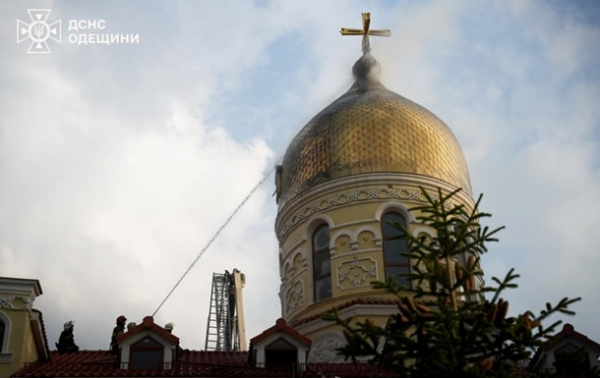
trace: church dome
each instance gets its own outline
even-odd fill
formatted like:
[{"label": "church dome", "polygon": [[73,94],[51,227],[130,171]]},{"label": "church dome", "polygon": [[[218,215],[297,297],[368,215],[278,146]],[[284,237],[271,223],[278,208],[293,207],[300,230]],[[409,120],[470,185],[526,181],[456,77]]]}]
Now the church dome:
[{"label": "church dome", "polygon": [[302,192],[323,183],[340,178],[371,173],[400,173],[431,177],[462,189],[468,194],[472,194],[467,165],[458,141],[446,124],[429,110],[385,88],[375,77],[380,65],[367,51],[353,66],[355,82],[349,90],[315,116],[295,137],[286,151],[281,166],[281,181],[279,200],[280,207]]}]

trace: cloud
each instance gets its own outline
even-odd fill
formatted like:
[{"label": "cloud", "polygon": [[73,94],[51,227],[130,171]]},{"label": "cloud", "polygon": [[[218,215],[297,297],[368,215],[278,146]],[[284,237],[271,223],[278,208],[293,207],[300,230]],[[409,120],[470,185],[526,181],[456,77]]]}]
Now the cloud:
[{"label": "cloud", "polygon": [[[65,50],[75,46],[56,46],[55,55],[43,60],[15,51],[11,56],[12,63],[2,65],[2,77],[14,82],[0,93],[2,100],[2,190],[0,275],[34,277],[41,281],[45,293],[35,304],[44,310],[49,340],[58,339],[59,325],[71,318],[77,320],[78,342],[84,348],[104,348],[117,315],[124,313],[134,322],[153,312],[170,289],[231,212],[270,168],[271,150],[259,137],[237,142],[218,121],[211,123],[206,120],[212,98],[229,87],[234,88],[237,76],[248,65],[254,64],[244,48],[217,43],[234,51],[227,56],[191,54],[189,62],[172,62],[172,66],[160,67],[171,57],[162,55],[157,61],[145,61],[136,71],[126,64],[114,65],[110,60],[115,57],[108,49],[106,55],[97,54],[92,66],[85,51],[96,47],[82,46],[65,61]],[[211,274],[240,266],[250,279],[260,276],[266,259],[275,243],[271,223],[265,215],[268,188],[261,188],[222,235],[236,241],[217,241],[157,316],[157,321],[175,321],[187,345],[201,349],[210,295]],[[276,317],[253,322],[249,334],[261,332]],[[272,289],[272,304],[277,307],[277,276],[264,280]],[[249,289],[246,298],[248,303],[257,302],[257,290]],[[58,9],[60,17],[69,17],[69,9]],[[142,42],[141,46],[128,46],[132,49],[154,49]],[[256,55],[265,46],[256,38]],[[178,43],[191,45],[192,35]]]}]

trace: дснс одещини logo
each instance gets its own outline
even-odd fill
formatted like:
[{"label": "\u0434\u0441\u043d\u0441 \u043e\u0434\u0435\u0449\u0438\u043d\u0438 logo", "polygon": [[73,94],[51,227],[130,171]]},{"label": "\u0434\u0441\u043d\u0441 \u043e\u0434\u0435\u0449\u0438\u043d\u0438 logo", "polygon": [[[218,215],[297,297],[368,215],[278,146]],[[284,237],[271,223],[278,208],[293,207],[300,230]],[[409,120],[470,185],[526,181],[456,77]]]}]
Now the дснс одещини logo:
[{"label": "\u0434\u0441\u043d\u0441 \u043e\u0434\u0435\u0449\u0438\u043d\u0438 logo", "polygon": [[50,24],[46,22],[52,10],[46,9],[27,9],[32,22],[29,24],[17,19],[17,43],[30,39],[31,43],[27,52],[30,53],[47,54],[51,53],[47,40],[50,39],[55,41],[61,44],[61,19]]}]

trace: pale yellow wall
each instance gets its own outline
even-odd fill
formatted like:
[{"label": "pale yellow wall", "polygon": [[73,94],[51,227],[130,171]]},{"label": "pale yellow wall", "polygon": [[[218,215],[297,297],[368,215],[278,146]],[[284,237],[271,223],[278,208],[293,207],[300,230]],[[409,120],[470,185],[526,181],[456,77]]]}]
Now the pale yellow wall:
[{"label": "pale yellow wall", "polygon": [[34,329],[32,325],[32,320],[38,328],[40,325],[40,315],[34,310],[32,310],[32,305],[36,297],[42,294],[41,287],[38,280],[16,278],[0,277],[0,297],[2,300],[0,307],[0,311],[4,317],[8,318],[8,328],[9,336],[6,350],[0,357],[0,378],[9,377],[26,363],[34,362],[40,359],[34,336]]},{"label": "pale yellow wall", "polygon": [[0,363],[0,377],[8,377],[22,367],[24,363],[38,360],[38,355],[33,336],[32,331],[29,314],[26,310],[20,310],[2,309],[2,311],[10,320],[10,334],[7,353],[12,354],[12,363],[8,364],[4,364]]},{"label": "pale yellow wall", "polygon": [[[415,196],[420,190],[418,186],[399,183],[391,185],[382,182],[363,185],[353,183],[349,180],[348,186],[338,185],[331,190],[321,188],[319,193],[309,192],[282,208],[279,213],[276,228],[280,242],[282,285],[283,316],[289,321],[306,318],[323,312],[357,298],[393,298],[389,295],[372,289],[371,282],[385,280],[385,274],[380,223],[375,214],[381,215],[383,205],[392,205],[408,216],[408,230],[415,234],[431,230],[414,221],[420,214],[412,211],[407,214],[405,210],[424,204],[424,196]],[[332,297],[317,303],[313,302],[311,240],[312,232],[318,223],[328,223],[330,227],[331,243]],[[363,320],[368,317],[377,323],[386,324],[388,316],[366,310],[365,315],[358,318]],[[421,183],[430,194],[436,194],[438,182],[427,183],[427,179],[420,178]],[[334,330],[330,327],[305,334],[313,340],[322,334]],[[347,278],[362,278],[354,287],[354,281],[346,279],[338,280],[338,267],[340,272],[348,272]],[[345,203],[337,203],[331,207],[331,198],[341,199],[348,198],[349,194],[355,197]],[[473,204],[472,199],[466,195],[458,199],[470,208]],[[352,264],[356,261],[369,270],[374,267],[372,274],[365,275],[366,271]],[[387,188],[395,189],[395,198],[390,198],[386,192]],[[290,227],[284,227],[294,218],[301,219]]]},{"label": "pale yellow wall", "polygon": [[21,364],[36,361],[38,360],[38,352],[35,344],[32,327],[30,322],[25,323],[23,343],[21,358]]}]

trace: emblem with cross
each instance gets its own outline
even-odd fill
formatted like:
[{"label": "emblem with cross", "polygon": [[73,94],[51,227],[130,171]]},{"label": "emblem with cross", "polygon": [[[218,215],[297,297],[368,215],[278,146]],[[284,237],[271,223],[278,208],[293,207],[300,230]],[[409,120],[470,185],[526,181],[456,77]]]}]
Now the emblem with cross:
[{"label": "emblem with cross", "polygon": [[27,9],[32,22],[29,24],[17,19],[17,43],[20,43],[28,39],[32,41],[27,53],[43,54],[47,54],[51,53],[47,40],[50,39],[55,41],[61,44],[61,19],[50,24],[47,23],[48,17],[52,10],[46,9]]}]

